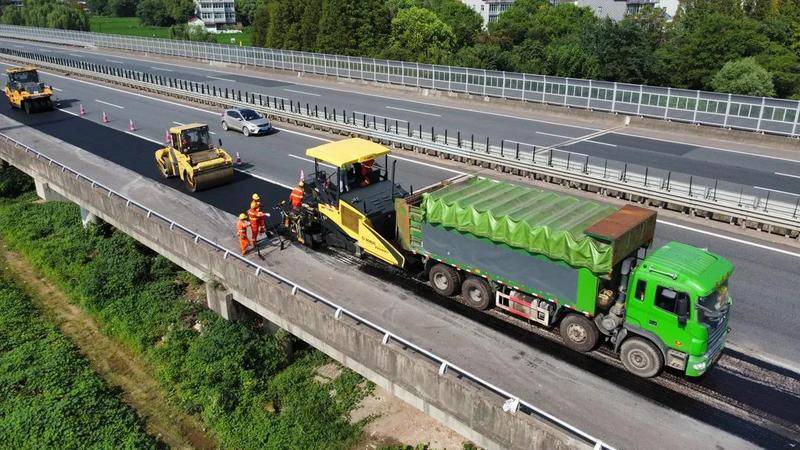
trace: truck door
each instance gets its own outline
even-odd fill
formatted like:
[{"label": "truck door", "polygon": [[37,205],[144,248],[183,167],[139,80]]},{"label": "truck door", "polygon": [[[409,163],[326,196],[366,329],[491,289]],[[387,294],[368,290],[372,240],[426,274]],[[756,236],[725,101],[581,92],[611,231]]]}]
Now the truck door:
[{"label": "truck door", "polygon": [[647,319],[642,321],[641,326],[659,337],[669,348],[680,349],[691,340],[686,336],[685,328],[686,322],[679,319],[679,311],[683,308],[685,312],[689,302],[689,297],[687,293],[678,291],[665,286],[657,282],[649,282],[647,292],[646,303],[651,306]]}]

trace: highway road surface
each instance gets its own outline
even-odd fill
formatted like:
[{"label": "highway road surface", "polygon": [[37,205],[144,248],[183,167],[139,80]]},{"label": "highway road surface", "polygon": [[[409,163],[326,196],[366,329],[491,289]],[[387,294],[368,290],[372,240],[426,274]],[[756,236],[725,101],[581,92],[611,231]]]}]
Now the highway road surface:
[{"label": "highway road surface", "polygon": [[[501,356],[514,349],[514,354],[502,363],[493,360],[491,376],[507,383],[503,386],[514,392],[524,390],[525,398],[536,403],[541,399],[554,412],[600,436],[614,436],[610,443],[628,447],[654,446],[656,430],[674,429],[688,447],[702,442],[691,439],[693,432],[710,433],[706,439],[727,447],[742,447],[742,438],[761,446],[786,445],[787,440],[706,405],[667,391],[646,381],[634,379],[619,371],[535,338],[466,311],[466,315],[453,320],[462,324],[477,339],[487,337],[507,345]],[[223,132],[219,126],[219,111],[212,111],[77,80],[45,74],[44,79],[56,87],[62,110],[30,117],[2,106],[1,113],[99,156],[153,179],[158,179],[151,154],[164,139],[166,129],[176,124],[205,121],[230,152],[241,154],[244,165],[231,189],[213,190],[198,194],[197,198],[232,214],[241,212],[251,191],[266,192],[271,200],[289,194],[286,188],[296,183],[301,167],[308,172],[312,167],[303,155],[306,148],[323,143],[331,137],[283,127],[268,136],[246,138],[240,134]],[[658,223],[656,245],[676,240],[708,248],[733,260],[736,267],[732,288],[735,302],[731,324],[734,330],[730,340],[735,346],[752,350],[755,356],[793,365],[800,360],[800,332],[790,311],[795,310],[793,294],[799,283],[796,276],[800,253],[797,249],[709,228],[680,220],[669,219]],[[405,185],[424,186],[458,174],[464,167],[443,162],[416,159],[403,153],[398,153],[398,180]],[[588,406],[582,410],[574,403],[558,405],[558,394],[541,391],[536,382],[535,369],[555,366],[560,375],[576,372],[565,384],[580,392],[573,400]],[[603,423],[604,411],[591,412],[591,406],[604,404],[625,405],[641,417],[624,423]],[[775,406],[785,420],[799,422],[798,411],[785,406],[797,401],[796,395],[778,395]],[[435,308],[429,313],[438,318],[447,318],[449,309],[465,312],[445,301],[434,299],[419,308]],[[759,383],[743,380],[720,369],[720,376],[703,381],[714,385],[724,379],[755,390]],[[474,356],[466,351],[454,358],[467,359],[459,364],[469,367]],[[640,421],[649,418],[654,429],[647,432]],[[110,115],[110,124],[100,124],[103,111]],[[531,377],[532,385],[526,386],[516,383],[526,377]],[[88,113],[82,117],[78,114],[81,103]],[[128,132],[129,120],[133,120],[136,130]],[[243,199],[230,198],[234,191]]]},{"label": "highway road surface", "polygon": [[[204,67],[178,60],[173,63],[131,54],[115,54],[105,49],[87,50],[67,48],[34,42],[21,43],[11,39],[0,39],[0,45],[15,49],[40,52],[45,54],[199,82],[223,88],[232,89],[312,104],[327,105],[329,109],[362,115],[384,117],[398,121],[401,129],[406,124],[415,130],[421,124],[424,130],[437,129],[440,134],[447,128],[453,138],[459,130],[465,138],[473,134],[478,142],[483,142],[487,136],[497,145],[502,138],[513,147],[518,141],[524,149],[552,146],[592,134],[600,129],[583,125],[571,125],[510,114],[497,114],[473,105],[461,107],[416,100],[397,91],[381,96],[359,90],[359,85],[339,85],[327,87],[289,82],[284,79],[250,76],[233,69]],[[623,131],[581,140],[562,148],[571,152],[691,175],[708,179],[800,194],[800,162],[797,157],[758,154],[735,147],[708,147],[675,141],[629,135]]]}]

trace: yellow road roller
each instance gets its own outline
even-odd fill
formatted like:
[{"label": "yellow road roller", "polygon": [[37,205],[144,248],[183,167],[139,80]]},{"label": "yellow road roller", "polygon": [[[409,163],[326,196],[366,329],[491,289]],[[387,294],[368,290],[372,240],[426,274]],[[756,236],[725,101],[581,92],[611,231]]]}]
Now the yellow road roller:
[{"label": "yellow road roller", "polygon": [[32,67],[13,67],[7,69],[6,72],[8,79],[5,88],[5,94],[12,108],[18,108],[22,109],[29,114],[33,112],[52,110],[53,106],[52,99],[53,92],[52,88],[39,81],[38,71]]},{"label": "yellow road roller", "polygon": [[179,177],[186,185],[190,193],[226,184],[232,181],[234,175],[232,158],[223,148],[215,148],[211,143],[208,124],[193,123],[170,128],[169,133],[170,145],[155,152],[155,159],[159,171],[164,178]]}]

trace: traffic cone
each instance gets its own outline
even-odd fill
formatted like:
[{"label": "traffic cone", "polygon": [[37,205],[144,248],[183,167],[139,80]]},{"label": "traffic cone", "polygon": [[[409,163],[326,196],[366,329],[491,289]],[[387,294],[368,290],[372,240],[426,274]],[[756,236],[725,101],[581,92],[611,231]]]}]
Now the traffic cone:
[{"label": "traffic cone", "polygon": [[80,105],[79,112],[80,116],[84,116],[86,113],[84,106],[81,103]]},{"label": "traffic cone", "polygon": [[130,132],[136,131],[136,128],[132,119],[129,119],[129,127],[128,127]]},{"label": "traffic cone", "polygon": [[239,152],[236,152],[236,159],[235,164],[237,165],[241,165],[242,161]]},{"label": "traffic cone", "polygon": [[102,113],[102,122],[105,123],[109,123],[109,119],[108,116],[104,110]]}]

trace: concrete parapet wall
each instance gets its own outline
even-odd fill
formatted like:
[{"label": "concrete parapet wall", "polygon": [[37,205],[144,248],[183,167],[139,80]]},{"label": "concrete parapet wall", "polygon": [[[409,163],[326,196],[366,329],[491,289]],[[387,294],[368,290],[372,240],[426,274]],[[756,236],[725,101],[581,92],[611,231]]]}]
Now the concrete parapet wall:
[{"label": "concrete parapet wall", "polygon": [[509,413],[502,410],[505,399],[450,372],[439,374],[439,366],[425,356],[411,351],[394,342],[384,344],[382,335],[371,328],[344,317],[337,319],[329,307],[301,293],[293,296],[291,287],[255,270],[234,258],[224,259],[225,252],[204,243],[196,243],[194,236],[153,216],[123,199],[74,176],[22,149],[0,141],[0,158],[34,177],[38,184],[58,194],[61,198],[78,204],[87,212],[111,224],[204,280],[218,280],[225,288],[214,292],[210,299],[217,308],[231,308],[230,295],[238,302],[273,322],[485,448],[552,449],[586,448],[587,444],[543,419],[521,412]]}]

